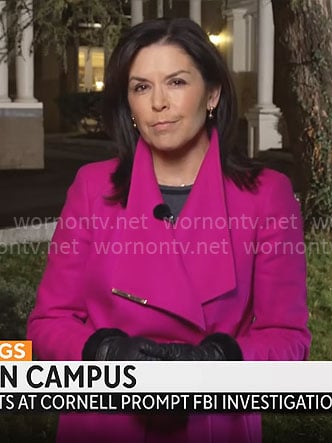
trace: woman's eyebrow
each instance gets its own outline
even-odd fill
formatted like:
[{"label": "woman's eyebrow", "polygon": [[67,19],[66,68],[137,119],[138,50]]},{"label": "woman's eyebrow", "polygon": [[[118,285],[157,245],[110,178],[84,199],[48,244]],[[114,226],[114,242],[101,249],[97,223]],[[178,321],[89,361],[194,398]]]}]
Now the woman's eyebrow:
[{"label": "woman's eyebrow", "polygon": [[[184,70],[179,70],[177,71],[172,73],[166,76],[165,79],[167,79],[171,78],[180,74],[190,74],[190,71]],[[144,82],[144,81],[148,82],[149,80],[145,78],[137,76],[132,76],[129,78],[129,82],[133,80],[138,81]]]}]

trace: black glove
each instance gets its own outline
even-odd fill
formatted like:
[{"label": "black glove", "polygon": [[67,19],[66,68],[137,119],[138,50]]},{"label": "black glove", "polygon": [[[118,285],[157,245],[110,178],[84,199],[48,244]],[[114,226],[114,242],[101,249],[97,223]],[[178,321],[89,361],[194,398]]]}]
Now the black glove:
[{"label": "black glove", "polygon": [[162,360],[156,356],[157,352],[158,344],[153,341],[140,336],[130,337],[125,333],[119,329],[113,328],[104,328],[96,331],[87,341],[83,349],[82,356],[82,360],[107,361],[151,361]]},{"label": "black glove", "polygon": [[221,333],[216,333],[206,337],[198,346],[182,343],[166,343],[160,344],[154,349],[151,351],[156,352],[155,356],[158,359],[168,361],[228,361],[243,360],[242,352],[238,344],[232,337],[227,334]]}]

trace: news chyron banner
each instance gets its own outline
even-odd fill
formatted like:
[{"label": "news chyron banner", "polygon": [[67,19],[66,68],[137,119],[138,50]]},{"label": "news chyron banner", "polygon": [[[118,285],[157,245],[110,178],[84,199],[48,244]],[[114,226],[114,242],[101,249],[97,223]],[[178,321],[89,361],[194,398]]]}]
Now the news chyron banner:
[{"label": "news chyron banner", "polygon": [[162,412],[181,413],[276,412],[288,413],[295,412],[332,412],[332,362],[149,362],[80,362],[32,361],[32,349],[31,342],[0,341],[0,413],[25,412],[64,412],[149,413]]}]

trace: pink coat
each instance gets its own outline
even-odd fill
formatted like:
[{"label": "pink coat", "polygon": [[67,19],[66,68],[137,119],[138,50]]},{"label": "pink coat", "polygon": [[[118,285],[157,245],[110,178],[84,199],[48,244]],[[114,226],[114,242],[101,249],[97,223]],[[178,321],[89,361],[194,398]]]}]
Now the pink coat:
[{"label": "pink coat", "polygon": [[[86,165],[81,168],[68,192],[67,199],[51,244],[47,267],[38,290],[37,303],[28,321],[28,338],[33,340],[34,352],[42,360],[80,360],[83,346],[90,335],[98,328],[119,327],[131,335],[138,334],[155,340],[197,343],[206,335],[218,331],[229,333],[237,339],[246,360],[301,360],[307,358],[310,341],[310,335],[307,328],[308,313],[306,303],[306,269],[300,209],[288,178],[282,174],[269,169],[262,171],[258,192],[252,193],[240,189],[221,172],[217,134],[213,132],[210,145],[194,185],[174,227],[153,217],[153,208],[163,201],[155,177],[149,147],[140,139],[136,151],[127,209],[108,203],[103,197],[111,194],[110,173],[116,168],[117,160],[110,160]],[[57,442],[104,443],[138,442],[143,443],[182,442],[260,443],[261,439],[261,423],[259,414],[227,414],[190,416],[186,426],[167,423],[167,433],[155,430],[136,415],[68,414],[60,417]],[[113,287],[147,300],[145,305],[112,294]]]}]

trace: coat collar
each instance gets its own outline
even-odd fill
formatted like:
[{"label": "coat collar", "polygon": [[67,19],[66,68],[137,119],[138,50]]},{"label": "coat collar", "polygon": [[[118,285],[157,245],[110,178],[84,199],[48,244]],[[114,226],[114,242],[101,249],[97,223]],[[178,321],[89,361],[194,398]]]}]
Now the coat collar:
[{"label": "coat collar", "polygon": [[[153,208],[163,202],[154,171],[152,157],[149,147],[142,139],[139,140],[135,154],[128,201],[125,213],[127,228],[118,233],[117,238],[127,250],[128,254],[120,254],[115,257],[113,287],[147,301],[145,307],[162,310],[184,319],[204,330],[205,324],[202,305],[234,289],[236,285],[234,262],[230,233],[226,223],[228,219],[224,183],[221,168],[217,130],[213,130],[209,146],[191,191],[178,219],[178,223],[174,227],[153,217]],[[140,228],[130,229],[130,220],[140,220]],[[136,253],[133,253],[133,244],[137,246]]]}]

